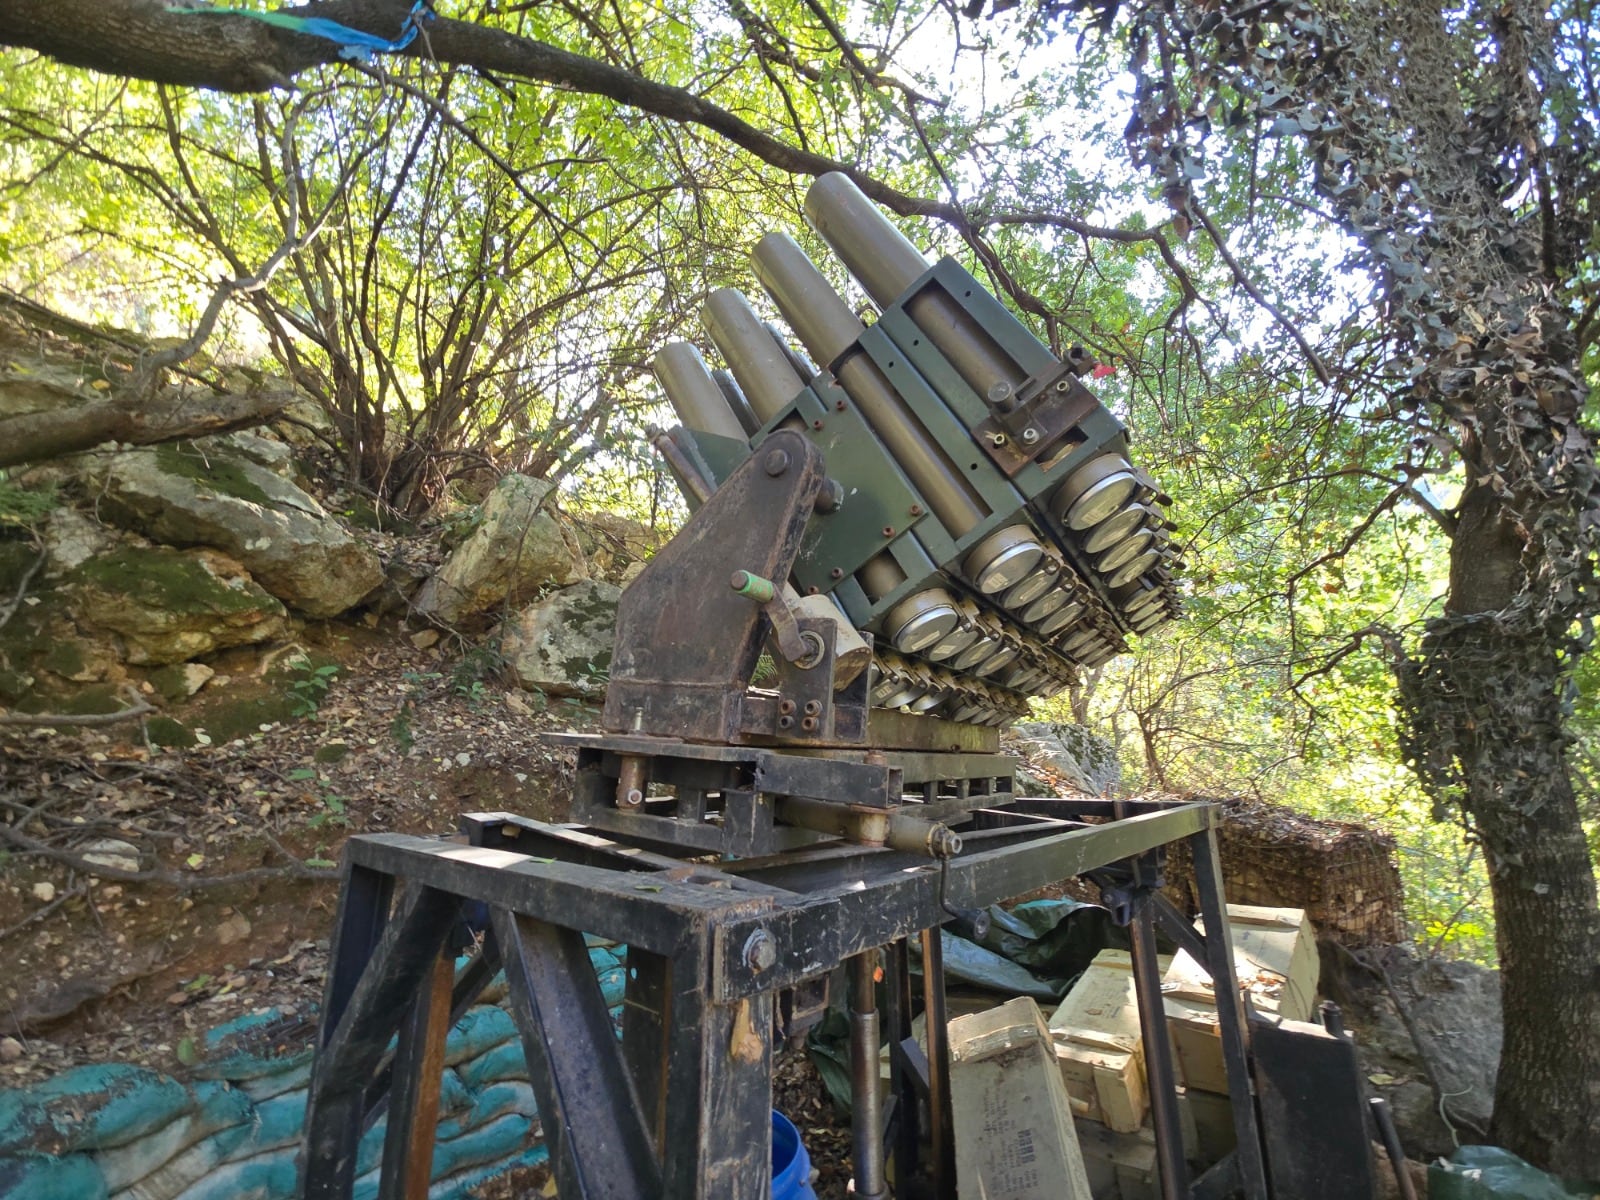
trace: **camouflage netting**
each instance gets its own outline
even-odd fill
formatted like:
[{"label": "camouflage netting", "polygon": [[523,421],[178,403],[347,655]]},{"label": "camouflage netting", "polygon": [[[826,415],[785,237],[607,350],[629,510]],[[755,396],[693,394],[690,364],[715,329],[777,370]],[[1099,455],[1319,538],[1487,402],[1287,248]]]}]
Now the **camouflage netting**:
[{"label": "camouflage netting", "polygon": [[[1230,903],[1303,908],[1321,936],[1352,948],[1399,943],[1404,940],[1402,892],[1392,837],[1362,825],[1314,819],[1284,807],[1246,800],[1215,800],[1225,807],[1218,838],[1224,873],[1225,894]],[[1172,846],[1166,873],[1168,895],[1188,913],[1198,910],[1193,870],[1186,844]]]}]

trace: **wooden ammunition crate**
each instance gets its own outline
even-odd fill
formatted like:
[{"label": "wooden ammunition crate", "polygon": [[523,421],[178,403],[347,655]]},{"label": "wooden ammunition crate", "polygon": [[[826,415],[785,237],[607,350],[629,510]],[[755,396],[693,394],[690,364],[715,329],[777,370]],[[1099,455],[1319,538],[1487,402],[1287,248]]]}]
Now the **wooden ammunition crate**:
[{"label": "wooden ammunition crate", "polygon": [[[1149,1122],[1132,1132],[1116,1132],[1097,1122],[1079,1118],[1076,1123],[1080,1147],[1094,1200],[1161,1200],[1155,1134]],[[1181,1102],[1179,1108],[1185,1158],[1192,1161],[1195,1156],[1195,1131]]]},{"label": "wooden ammunition crate", "polygon": [[[1228,905],[1238,983],[1258,1011],[1293,1020],[1309,1020],[1315,1012],[1319,965],[1314,932],[1303,910]],[[1188,1088],[1226,1094],[1227,1088],[1215,1003],[1215,991],[1209,975],[1186,953],[1178,954],[1162,978],[1168,1025],[1181,1082]]]},{"label": "wooden ammunition crate", "polygon": [[1092,1200],[1066,1091],[1055,1063],[1050,1033],[1034,1000],[1022,996],[996,1008],[957,1018],[949,1023],[951,1093],[959,1194],[990,1200]]},{"label": "wooden ammunition crate", "polygon": [[[1144,1055],[1130,955],[1126,951],[1106,950],[1099,953],[1053,1014],[1049,1021],[1057,1062],[1077,1116],[1085,1116],[1121,1133],[1139,1129],[1149,1108]],[[1172,960],[1162,958],[1159,963],[1166,968]]]}]

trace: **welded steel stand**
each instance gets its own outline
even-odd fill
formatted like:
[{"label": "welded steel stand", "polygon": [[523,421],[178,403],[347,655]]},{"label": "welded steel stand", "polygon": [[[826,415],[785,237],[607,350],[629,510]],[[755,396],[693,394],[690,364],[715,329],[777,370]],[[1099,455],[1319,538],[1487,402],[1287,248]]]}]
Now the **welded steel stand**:
[{"label": "welded steel stand", "polygon": [[[933,1121],[933,1174],[940,1197],[954,1197],[942,1015],[944,987],[936,953],[925,957],[931,1060],[915,1062],[903,941],[920,935],[931,952],[951,907],[972,910],[1109,864],[1133,864],[1167,843],[1186,838],[1196,854],[1208,937],[1187,928],[1186,942],[1230,984],[1216,988],[1219,999],[1236,995],[1214,862],[1213,809],[1203,804],[1131,804],[1119,820],[1106,802],[1002,797],[990,808],[982,796],[927,805],[963,828],[966,850],[951,862],[942,897],[939,866],[918,855],[832,842],[783,854],[707,865],[662,854],[628,839],[496,813],[464,817],[464,841],[374,834],[349,841],[303,1148],[303,1187],[308,1200],[350,1196],[361,1134],[387,1106],[390,1127],[420,1138],[438,1088],[445,1010],[454,1020],[503,966],[560,1196],[764,1200],[770,1192],[771,1065],[778,994],[805,987],[843,962],[856,963],[856,1013],[865,1014],[878,947],[886,947],[892,996],[885,1013],[897,1075],[890,1145],[896,1180],[905,1181],[919,1168],[913,1092],[921,1092]],[[1239,1013],[1222,1013],[1221,1035],[1239,1123],[1238,1183],[1248,1200],[1266,1200]],[[585,931],[629,946],[622,1038],[614,1030],[586,950]],[[383,1155],[380,1198],[424,1196],[427,1154],[397,1151]],[[859,1127],[858,1192],[883,1195],[882,1120],[875,1114]],[[482,948],[446,994],[437,965],[464,923],[482,928]],[[1166,1196],[1189,1196],[1180,1151],[1162,1156]],[[1144,965],[1147,921],[1161,909],[1145,890],[1137,896],[1136,953]],[[1171,1063],[1152,1054],[1152,1091],[1172,1102]],[[1159,1009],[1145,1044],[1166,1044]]]}]

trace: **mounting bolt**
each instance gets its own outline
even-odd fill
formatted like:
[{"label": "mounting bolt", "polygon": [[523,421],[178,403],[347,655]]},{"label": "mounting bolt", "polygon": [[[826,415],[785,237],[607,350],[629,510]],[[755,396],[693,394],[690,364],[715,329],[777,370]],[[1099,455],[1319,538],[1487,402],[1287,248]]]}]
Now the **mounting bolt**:
[{"label": "mounting bolt", "polygon": [[778,729],[783,730],[790,729],[794,723],[793,716],[778,716],[776,724]]},{"label": "mounting bolt", "polygon": [[914,517],[922,515],[924,510],[920,504],[912,504],[909,509],[910,515]]},{"label": "mounting bolt", "polygon": [[938,859],[952,858],[960,852],[962,845],[962,840],[959,835],[942,823],[934,823],[930,829],[927,840],[927,848],[930,855]]},{"label": "mounting bolt", "polygon": [[807,716],[801,720],[801,727],[804,732],[815,732],[818,727],[818,718],[814,716]]},{"label": "mounting bolt", "polygon": [[1055,390],[1060,393],[1064,393],[1068,391],[1070,387],[1070,382],[1066,379],[1061,379],[1055,386]]},{"label": "mounting bolt", "polygon": [[1039,439],[1040,435],[1037,429],[1030,427],[1022,430],[1021,439],[1024,444],[1031,445],[1035,444]]},{"label": "mounting bolt", "polygon": [[824,422],[820,419],[815,419],[812,423],[812,429],[821,431],[824,427]]},{"label": "mounting bolt", "polygon": [[815,716],[819,714],[822,708],[820,701],[814,699],[806,702],[804,709],[805,713],[810,716]]},{"label": "mounting bolt", "polygon": [[789,468],[790,460],[788,453],[781,449],[773,449],[765,457],[763,466],[767,474],[772,477],[780,476]]},{"label": "mounting bolt", "polygon": [[779,701],[778,709],[781,714],[788,715],[794,713],[796,709],[795,702],[791,699],[786,698]]},{"label": "mounting bolt", "polygon": [[744,946],[742,955],[745,965],[752,971],[756,973],[771,969],[777,962],[777,945],[772,936],[764,929],[758,929],[751,933]]},{"label": "mounting bolt", "polygon": [[842,578],[844,573],[842,569],[837,567],[835,567],[830,570],[830,578],[837,580]]},{"label": "mounting bolt", "polygon": [[806,590],[806,595],[815,595],[819,594],[820,589],[814,585],[809,585]]},{"label": "mounting bolt", "polygon": [[846,410],[847,405],[845,399],[840,399],[835,402],[835,410],[842,412]]},{"label": "mounting bolt", "polygon": [[887,525],[882,528],[882,535],[885,537],[892,537],[895,532],[894,527],[890,525]]}]

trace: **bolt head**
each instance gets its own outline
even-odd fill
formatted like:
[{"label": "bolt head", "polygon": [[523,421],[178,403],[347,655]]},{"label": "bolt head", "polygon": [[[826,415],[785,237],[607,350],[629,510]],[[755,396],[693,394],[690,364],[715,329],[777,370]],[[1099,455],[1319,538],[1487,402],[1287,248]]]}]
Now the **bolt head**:
[{"label": "bolt head", "polygon": [[835,567],[830,570],[830,578],[837,580],[843,577],[844,572],[841,568]]},{"label": "bolt head", "polygon": [[772,936],[765,930],[759,928],[749,936],[743,949],[743,959],[747,967],[757,973],[771,969],[777,962],[777,945]]},{"label": "bolt head", "polygon": [[1031,445],[1037,442],[1040,436],[1038,430],[1030,427],[1023,430],[1021,436],[1021,440],[1026,444]]},{"label": "bolt head", "polygon": [[780,476],[789,468],[790,460],[788,453],[781,449],[773,449],[765,456],[763,465],[767,475],[774,477]]},{"label": "bolt head", "polygon": [[885,537],[891,537],[894,535],[895,531],[893,526],[886,525],[882,529],[882,535]]}]

